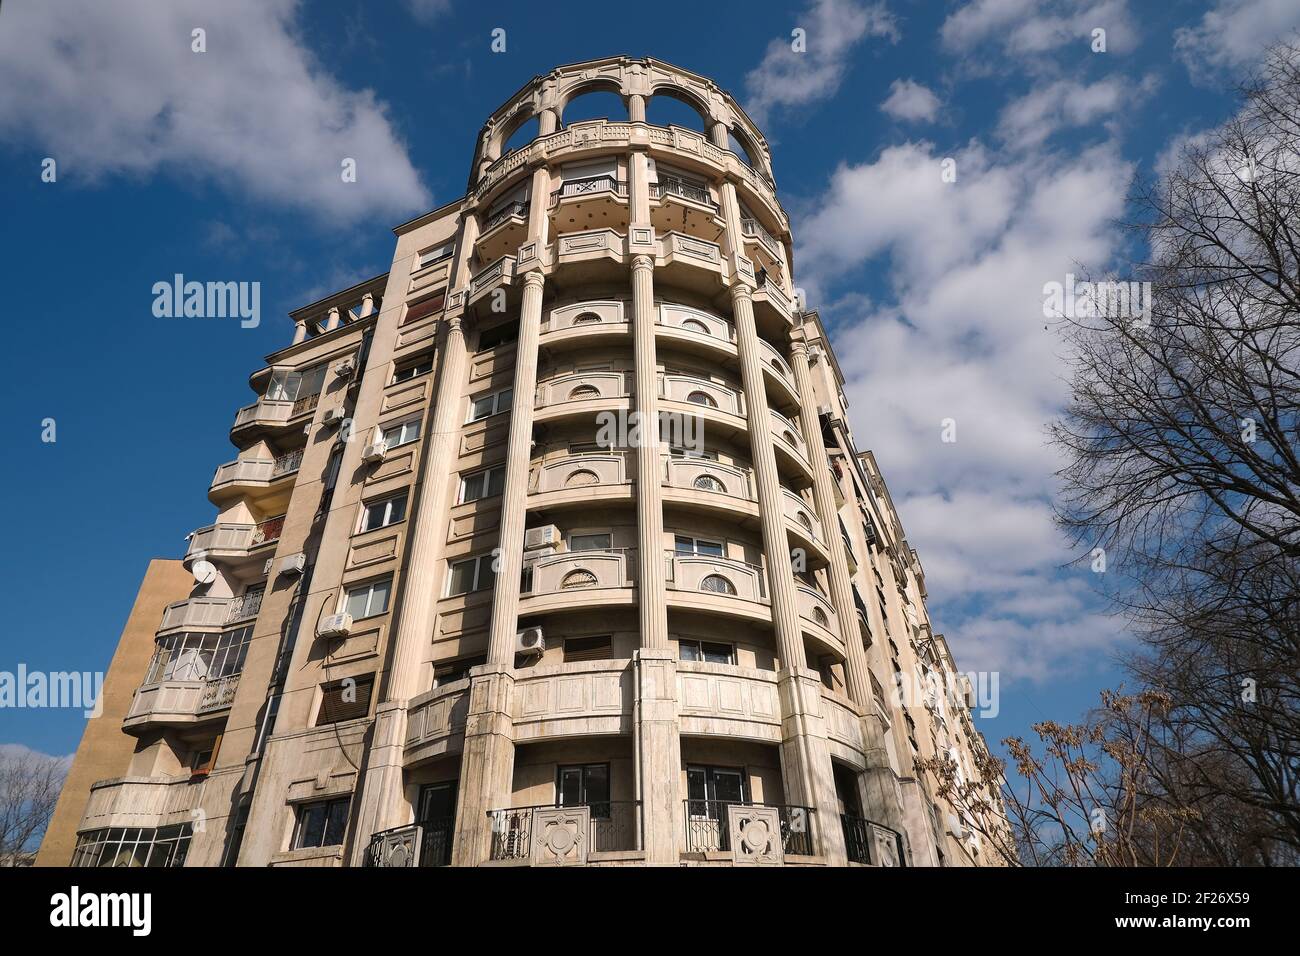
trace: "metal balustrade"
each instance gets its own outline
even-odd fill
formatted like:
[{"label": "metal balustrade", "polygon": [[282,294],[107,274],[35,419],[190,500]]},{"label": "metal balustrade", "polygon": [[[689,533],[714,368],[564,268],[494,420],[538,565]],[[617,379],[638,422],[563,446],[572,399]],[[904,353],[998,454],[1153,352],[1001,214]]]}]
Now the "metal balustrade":
[{"label": "metal balustrade", "polygon": [[485,221],[482,230],[483,234],[489,232],[500,224],[513,217],[527,217],[528,207],[526,202],[517,200],[506,204],[503,208],[491,214]]},{"label": "metal balustrade", "polygon": [[256,617],[260,611],[265,591],[261,588],[250,590],[239,596],[229,600],[226,623],[231,623]]},{"label": "metal balustrade", "polygon": [[907,866],[903,836],[894,829],[854,815],[840,814],[846,848],[849,862],[877,866]]},{"label": "metal balustrade", "polygon": [[779,812],[783,849],[786,854],[811,856],[815,854],[811,825],[813,808],[796,805],[781,805],[740,801],[702,800],[686,799],[685,803],[686,852],[728,852],[732,849],[728,810],[729,806],[744,806],[776,808]]},{"label": "metal balustrade", "polygon": [[650,184],[649,193],[651,199],[662,199],[667,196],[677,196],[708,207],[716,213],[719,209],[718,203],[714,202],[707,187],[672,177],[660,177],[658,183]]},{"label": "metal balustrade", "polygon": [[[587,807],[590,814],[587,850],[591,853],[636,851],[641,849],[641,801],[616,800],[573,805]],[[492,837],[489,859],[493,861],[528,861],[531,856],[535,812],[556,809],[562,805],[536,805],[527,807],[503,809],[488,811]]]},{"label": "metal balustrade", "polygon": [[577,196],[585,196],[606,193],[610,193],[616,196],[626,196],[628,192],[628,186],[627,182],[608,175],[565,181],[560,188],[551,193],[550,204],[554,207],[561,199]]}]

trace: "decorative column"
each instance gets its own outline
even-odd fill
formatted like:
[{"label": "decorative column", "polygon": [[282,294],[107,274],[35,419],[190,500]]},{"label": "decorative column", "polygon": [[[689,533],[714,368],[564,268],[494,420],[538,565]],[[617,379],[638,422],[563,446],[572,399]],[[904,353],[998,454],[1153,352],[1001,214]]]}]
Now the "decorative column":
[{"label": "decorative column", "polygon": [[[411,822],[411,807],[404,797],[403,756],[410,699],[421,692],[422,660],[432,637],[436,591],[433,582],[441,580],[439,565],[446,536],[449,474],[443,463],[455,459],[460,396],[466,375],[467,352],[460,316],[455,314],[443,322],[438,385],[420,464],[419,499],[413,516],[408,565],[402,580],[400,611],[397,618],[383,699],[376,709],[374,737],[366,760],[357,833],[367,835]],[[368,840],[358,839],[353,849],[353,865],[361,863]]]},{"label": "decorative column", "polygon": [[300,319],[295,320],[295,331],[292,344],[299,344],[305,340],[307,336],[307,327],[304,320]]},{"label": "decorative column", "polygon": [[374,303],[374,296],[372,292],[367,292],[363,295],[359,313],[359,318],[367,318],[375,312]]},{"label": "decorative column", "polygon": [[627,104],[629,119],[630,122],[645,122],[646,114],[646,97],[642,94],[630,94],[627,99]]},{"label": "decorative column", "polygon": [[490,849],[489,811],[509,806],[514,762],[512,699],[514,680],[514,642],[517,631],[537,369],[537,357],[544,284],[544,275],[535,269],[525,276],[521,310],[505,477],[501,505],[499,545],[494,557],[495,578],[486,666],[473,669],[461,770],[453,862],[457,865],[477,865],[487,859]]},{"label": "decorative column", "polygon": [[324,331],[329,332],[338,328],[341,322],[340,310],[336,307],[329,309],[327,320]]}]

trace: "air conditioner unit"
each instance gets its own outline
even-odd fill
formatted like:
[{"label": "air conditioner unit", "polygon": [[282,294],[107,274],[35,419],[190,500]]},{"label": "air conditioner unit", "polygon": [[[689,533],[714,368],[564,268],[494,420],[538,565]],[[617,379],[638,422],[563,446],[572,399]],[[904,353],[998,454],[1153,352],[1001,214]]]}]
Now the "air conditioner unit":
[{"label": "air conditioner unit", "polygon": [[380,440],[366,446],[363,451],[362,460],[368,463],[374,463],[383,461],[387,451],[387,442]]},{"label": "air conditioner unit", "polygon": [[545,650],[546,645],[543,630],[539,627],[530,627],[516,633],[515,650],[517,654],[540,656]]},{"label": "air conditioner unit", "polygon": [[323,416],[323,420],[326,425],[338,425],[345,421],[347,417],[346,412],[341,406],[337,406],[327,409]]},{"label": "air conditioner unit", "polygon": [[336,637],[347,636],[350,632],[352,625],[352,616],[345,612],[327,616],[322,622],[318,630],[318,637]]},{"label": "air conditioner unit", "polygon": [[525,530],[524,546],[526,550],[534,550],[558,545],[561,539],[561,533],[556,525],[545,525]]},{"label": "air conditioner unit", "polygon": [[287,556],[281,559],[278,569],[279,574],[286,575],[295,575],[303,573],[305,570],[307,561],[305,553],[299,552]]}]

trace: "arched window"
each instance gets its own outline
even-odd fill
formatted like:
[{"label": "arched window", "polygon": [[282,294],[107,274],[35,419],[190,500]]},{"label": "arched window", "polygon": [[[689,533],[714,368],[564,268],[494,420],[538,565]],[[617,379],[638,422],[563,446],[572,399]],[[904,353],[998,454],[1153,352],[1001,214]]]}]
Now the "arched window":
[{"label": "arched window", "polygon": [[700,584],[700,590],[727,595],[736,595],[736,590],[733,584],[726,578],[717,574],[712,574],[705,577]]},{"label": "arched window", "polygon": [[782,433],[782,437],[792,446],[798,448],[798,443],[794,435],[789,431],[787,430]]},{"label": "arched window", "polygon": [[584,383],[576,386],[569,392],[568,399],[572,401],[579,400],[586,400],[600,397],[601,395],[599,388],[593,385]]},{"label": "arched window", "polygon": [[796,513],[796,518],[801,525],[810,531],[813,530],[809,516],[803,510],[798,510]]},{"label": "arched window", "polygon": [[820,607],[814,606],[811,615],[814,621],[818,624],[824,627],[829,627],[829,622],[828,617]]},{"label": "arched window", "polygon": [[778,357],[771,357],[770,364],[784,377],[787,373],[787,369],[783,362]]},{"label": "arched window", "polygon": [[581,487],[599,484],[599,476],[593,471],[589,469],[579,469],[570,473],[567,477],[564,483],[565,487]]},{"label": "arched window", "polygon": [[716,408],[717,404],[711,395],[701,390],[697,390],[690,393],[687,397],[687,402],[712,408]]},{"label": "arched window", "polygon": [[695,489],[722,493],[726,490],[724,486],[715,476],[705,474],[697,476],[694,480],[693,485]]},{"label": "arched window", "polygon": [[583,325],[598,324],[602,322],[601,318],[597,313],[591,312],[583,312],[574,318],[570,324],[574,326]]},{"label": "arched window", "polygon": [[560,589],[567,589],[588,588],[597,586],[598,580],[594,573],[586,569],[579,568],[571,571],[565,575],[561,582]]},{"label": "arched window", "polygon": [[698,332],[705,334],[711,334],[707,325],[703,322],[694,318],[690,318],[681,322],[680,328]]}]

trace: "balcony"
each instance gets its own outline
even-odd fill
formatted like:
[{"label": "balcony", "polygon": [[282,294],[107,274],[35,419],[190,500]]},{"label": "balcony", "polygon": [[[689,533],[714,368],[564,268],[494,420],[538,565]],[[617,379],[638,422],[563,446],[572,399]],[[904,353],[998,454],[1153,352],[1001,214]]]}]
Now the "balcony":
[{"label": "balcony", "polygon": [[812,473],[806,444],[798,426],[788,418],[774,409],[769,409],[770,422],[778,463],[788,473],[797,474],[807,482],[811,483]]},{"label": "balcony", "polygon": [[188,776],[169,778],[130,776],[100,780],[93,783],[78,830],[82,831],[123,827],[139,827],[148,828],[193,822],[192,811],[199,807],[205,787],[202,781],[194,781]]},{"label": "balcony", "polygon": [[759,338],[760,348],[763,354],[762,363],[765,380],[769,385],[771,393],[777,396],[783,405],[797,407],[801,404],[793,371],[778,350],[765,340]]},{"label": "balcony", "polygon": [[409,707],[404,756],[404,764],[409,767],[434,757],[459,752],[463,746],[463,736],[469,705],[469,681],[465,680],[435,688],[412,699]]},{"label": "balcony", "polygon": [[787,488],[782,488],[782,507],[788,533],[821,564],[829,563],[830,558],[821,523],[810,504]]},{"label": "balcony", "polygon": [[795,310],[795,304],[780,285],[769,277],[765,280],[759,283],[753,294],[753,298],[756,320],[762,325],[766,319],[773,319],[778,326],[783,327],[792,322]]},{"label": "balcony", "polygon": [[665,555],[669,607],[682,607],[730,616],[738,616],[761,622],[770,621],[765,571],[761,566],[730,558],[701,554],[667,551]]},{"label": "balcony", "polygon": [[721,247],[718,243],[699,238],[684,232],[675,230],[663,234],[660,245],[659,266],[666,282],[707,294],[717,294],[725,287],[727,270]]},{"label": "balcony", "polygon": [[585,347],[591,344],[594,338],[610,344],[612,339],[622,339],[630,335],[630,325],[626,318],[624,301],[616,299],[583,302],[552,309],[545,317],[541,338],[544,345],[549,349],[554,349],[557,344],[571,343]]},{"label": "balcony", "polygon": [[[669,456],[665,460],[665,476],[664,483],[667,488],[689,491],[690,495],[672,495],[673,500],[709,502],[712,495],[724,495],[736,500],[727,504],[734,506],[742,502],[756,502],[752,470],[703,458]],[[757,516],[757,509],[745,509],[752,512]]]},{"label": "balcony", "polygon": [[784,271],[784,259],[781,244],[755,218],[741,218],[741,231],[747,246],[754,248],[756,253],[755,260],[764,268]]},{"label": "balcony", "polygon": [[776,673],[747,667],[698,661],[679,661],[677,665],[677,691],[681,734],[693,736],[720,736],[779,744],[782,740],[780,707]]},{"label": "balcony", "polygon": [[614,451],[564,456],[535,463],[531,469],[529,490],[530,496],[542,496],[530,499],[528,507],[537,509],[570,506],[587,507],[594,500],[626,499],[631,496],[632,483],[628,476],[626,455],[622,452]]},{"label": "balcony", "polygon": [[255,494],[258,490],[268,489],[275,483],[296,473],[301,465],[303,450],[299,449],[274,458],[256,459],[239,459],[218,466],[209,489],[209,498],[215,502],[244,495]]},{"label": "balcony", "polygon": [[904,839],[896,830],[863,818],[848,814],[841,814],[840,818],[849,862],[862,865],[893,867],[903,867],[907,865]]},{"label": "balcony", "polygon": [[470,283],[469,300],[471,305],[497,289],[508,289],[514,284],[516,263],[516,258],[511,255],[504,255],[473,276]]},{"label": "balcony", "polygon": [[172,603],[164,609],[162,621],[158,631],[159,635],[176,630],[221,630],[227,622],[232,599],[227,597],[212,597],[200,596]]},{"label": "balcony", "polygon": [[319,393],[313,393],[293,400],[261,398],[256,402],[238,410],[231,431],[231,439],[240,442],[252,440],[265,433],[276,432],[315,410],[319,401]]},{"label": "balcony", "polygon": [[595,603],[633,604],[632,587],[635,581],[635,549],[609,549],[560,552],[537,559],[525,567],[519,615],[588,607]]},{"label": "balcony", "polygon": [[492,212],[484,219],[481,232],[475,246],[475,252],[480,261],[491,262],[517,250],[526,237],[529,210],[527,201],[513,201]]},{"label": "balcony", "polygon": [[798,585],[797,590],[797,600],[799,615],[804,632],[840,655],[844,655],[845,648],[841,637],[835,610],[828,598],[819,591],[806,585]]},{"label": "balcony", "polygon": [[166,680],[144,685],[138,688],[122,727],[128,731],[146,726],[185,726],[199,723],[219,716],[232,705],[241,675],[237,673],[212,680]]},{"label": "balcony", "polygon": [[569,807],[558,807],[549,805],[503,809],[488,811],[492,835],[489,859],[495,863],[525,865],[579,865],[637,857],[641,850],[641,810],[639,801],[608,801]]},{"label": "balcony", "polygon": [[658,310],[656,335],[683,351],[709,359],[729,358],[734,359],[736,355],[735,330],[729,321],[704,311],[685,306],[668,303],[661,303]]},{"label": "balcony", "polygon": [[707,186],[689,182],[678,178],[665,176],[649,186],[649,196],[652,202],[661,202],[665,200],[682,200],[715,214],[719,213],[719,206],[712,198]]},{"label": "balcony", "polygon": [[421,822],[374,833],[366,850],[364,866],[370,867],[399,868],[418,867],[441,867],[450,865],[455,832],[454,818],[440,818]]},{"label": "balcony", "polygon": [[685,851],[690,854],[708,855],[714,853],[733,854],[733,846],[738,846],[743,841],[751,845],[751,837],[742,829],[736,832],[735,818],[745,814],[732,812],[746,810],[765,811],[775,811],[772,815],[779,821],[780,855],[815,856],[815,843],[812,832],[813,808],[795,805],[780,805],[758,804],[740,801],[684,800],[686,827]]},{"label": "balcony", "polygon": [[587,371],[554,376],[539,382],[535,395],[535,408],[543,413],[536,416],[536,421],[549,421],[573,415],[590,416],[601,411],[626,409],[632,393],[633,373],[620,371]]},{"label": "balcony", "polygon": [[743,418],[745,414],[743,395],[738,389],[703,377],[685,374],[666,373],[659,376],[660,396],[667,401],[697,406],[701,409],[713,409]]}]

